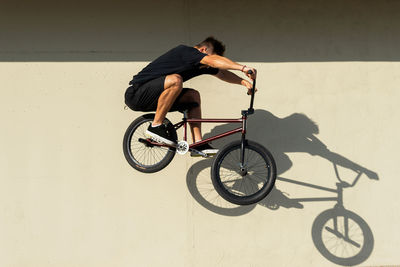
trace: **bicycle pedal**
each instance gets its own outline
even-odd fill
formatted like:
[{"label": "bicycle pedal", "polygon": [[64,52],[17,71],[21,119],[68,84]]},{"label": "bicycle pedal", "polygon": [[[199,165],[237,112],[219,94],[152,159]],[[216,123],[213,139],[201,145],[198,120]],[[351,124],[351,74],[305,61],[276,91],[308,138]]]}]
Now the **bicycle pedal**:
[{"label": "bicycle pedal", "polygon": [[200,156],[204,158],[208,158],[209,156],[209,155],[200,151],[194,149],[190,149],[191,153],[191,155],[190,153],[191,157],[200,157]]}]

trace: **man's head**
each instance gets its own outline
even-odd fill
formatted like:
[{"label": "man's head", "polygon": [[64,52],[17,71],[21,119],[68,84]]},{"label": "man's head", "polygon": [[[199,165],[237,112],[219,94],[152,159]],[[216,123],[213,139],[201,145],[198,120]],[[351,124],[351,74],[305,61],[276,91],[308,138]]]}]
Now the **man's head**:
[{"label": "man's head", "polygon": [[210,55],[216,54],[222,57],[225,51],[225,45],[223,44],[219,41],[214,38],[215,37],[210,36],[200,43],[194,46],[201,52]]}]

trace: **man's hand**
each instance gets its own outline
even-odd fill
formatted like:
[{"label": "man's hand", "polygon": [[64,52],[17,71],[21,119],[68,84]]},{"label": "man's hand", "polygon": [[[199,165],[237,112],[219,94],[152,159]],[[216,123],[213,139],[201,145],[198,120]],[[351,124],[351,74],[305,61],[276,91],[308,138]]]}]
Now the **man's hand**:
[{"label": "man's hand", "polygon": [[[246,75],[248,77],[253,80],[256,79],[257,74],[257,70],[256,69],[245,66],[244,67],[242,70],[242,73],[243,71]],[[251,69],[252,73],[253,74],[248,74],[248,70],[249,72]]]},{"label": "man's hand", "polygon": [[[251,95],[253,84],[248,81],[243,79],[241,82],[241,84],[247,88],[247,90],[248,88],[247,95]],[[257,88],[255,88],[255,93],[257,90]]]}]

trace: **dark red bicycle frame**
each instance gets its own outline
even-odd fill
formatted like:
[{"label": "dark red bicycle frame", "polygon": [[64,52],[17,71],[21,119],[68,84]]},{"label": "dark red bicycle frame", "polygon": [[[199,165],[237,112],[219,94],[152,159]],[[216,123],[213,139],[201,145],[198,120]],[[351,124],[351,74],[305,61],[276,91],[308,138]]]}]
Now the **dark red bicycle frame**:
[{"label": "dark red bicycle frame", "polygon": [[237,133],[241,132],[244,136],[246,132],[246,124],[247,116],[243,115],[241,119],[187,119],[185,115],[182,121],[174,125],[174,127],[176,130],[183,126],[184,126],[184,141],[187,141],[187,124],[190,123],[240,123],[243,125],[242,126],[232,130],[217,135],[192,144],[190,144],[189,148],[195,148],[202,145],[221,138]]},{"label": "dark red bicycle frame", "polygon": [[[189,147],[190,149],[194,149],[197,147],[210,142],[230,135],[241,132],[242,134],[242,140],[246,139],[245,138],[246,130],[246,125],[248,113],[247,111],[243,111],[242,118],[238,119],[188,119],[184,114],[184,118],[179,122],[173,125],[174,129],[177,130],[183,126],[184,126],[184,136],[183,140],[187,142],[187,124],[190,123],[240,123],[243,125],[237,128],[211,137],[195,143],[190,144]],[[157,146],[170,147],[168,144],[158,143],[149,139],[148,138],[148,142],[153,145]]]}]

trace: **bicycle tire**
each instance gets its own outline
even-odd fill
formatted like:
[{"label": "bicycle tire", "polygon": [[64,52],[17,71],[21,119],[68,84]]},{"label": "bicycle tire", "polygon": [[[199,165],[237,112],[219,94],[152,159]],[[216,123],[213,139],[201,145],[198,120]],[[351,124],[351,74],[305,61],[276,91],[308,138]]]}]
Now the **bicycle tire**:
[{"label": "bicycle tire", "polygon": [[[145,132],[149,124],[153,121],[155,114],[146,114],[137,118],[130,124],[125,133],[123,141],[123,150],[125,158],[132,167],[137,170],[144,173],[152,173],[157,172],[165,168],[172,160],[174,158],[176,149],[173,147],[149,146],[137,140],[140,138],[147,139]],[[177,134],[171,122],[166,117],[163,123],[166,125],[166,126],[171,137],[177,140]]]},{"label": "bicycle tire", "polygon": [[[222,148],[216,156],[211,169],[211,177],[215,189],[225,200],[238,205],[250,205],[258,202],[267,196],[272,189],[276,179],[276,164],[271,154],[266,148],[259,144],[245,139],[245,162],[247,166],[247,173],[243,176],[237,172],[240,170],[240,157],[241,141],[236,141],[229,144]],[[229,173],[228,177],[231,180],[226,180],[222,175],[225,171]],[[252,162],[258,159],[262,163]],[[252,193],[247,193],[247,189],[251,189]],[[232,176],[235,176],[232,181]]]}]

